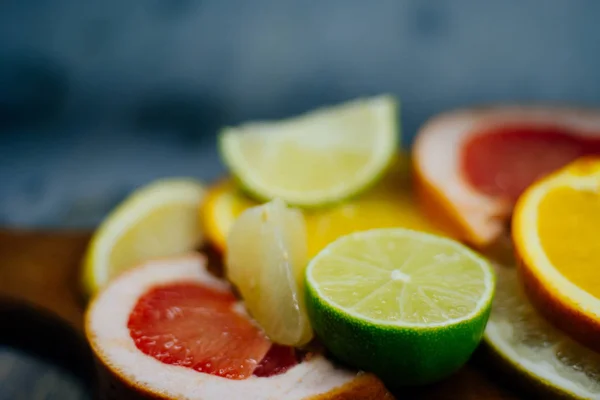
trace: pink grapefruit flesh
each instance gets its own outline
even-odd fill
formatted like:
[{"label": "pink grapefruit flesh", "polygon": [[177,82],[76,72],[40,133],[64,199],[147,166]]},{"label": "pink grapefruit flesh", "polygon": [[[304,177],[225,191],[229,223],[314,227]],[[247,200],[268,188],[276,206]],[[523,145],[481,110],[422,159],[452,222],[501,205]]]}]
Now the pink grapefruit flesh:
[{"label": "pink grapefruit flesh", "polygon": [[506,197],[514,202],[523,191],[535,181],[584,155],[600,154],[600,139],[583,137],[562,127],[553,126],[519,125],[497,127],[476,133],[465,143],[462,153],[462,169],[470,184],[479,191],[488,195]]},{"label": "pink grapefruit flesh", "polygon": [[263,332],[244,315],[235,309],[237,299],[230,291],[217,289],[198,283],[173,283],[152,288],[140,297],[129,317],[128,328],[137,348],[144,353],[164,363],[192,368],[196,371],[232,379],[245,379],[252,375],[261,376],[270,376],[284,372],[297,363],[294,349],[280,346],[273,346]]},{"label": "pink grapefruit flesh", "polygon": [[513,207],[520,194],[536,180],[562,167],[580,156],[600,154],[600,110],[581,109],[552,106],[499,105],[491,107],[457,110],[439,115],[427,122],[420,130],[415,139],[412,154],[415,188],[421,206],[424,212],[458,239],[480,248],[488,247],[506,234]]}]

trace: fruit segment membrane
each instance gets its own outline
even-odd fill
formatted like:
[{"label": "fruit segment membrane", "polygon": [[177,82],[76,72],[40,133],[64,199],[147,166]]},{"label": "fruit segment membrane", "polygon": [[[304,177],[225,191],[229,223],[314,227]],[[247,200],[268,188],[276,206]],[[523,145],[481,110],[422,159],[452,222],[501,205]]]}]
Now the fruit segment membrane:
[{"label": "fruit segment membrane", "polygon": [[164,363],[191,368],[197,371],[232,379],[245,379],[252,375],[259,376],[272,376],[283,372],[298,363],[294,348],[273,345],[259,328],[245,315],[237,310],[238,301],[232,292],[215,289],[198,283],[176,283],[153,288],[141,297],[129,317],[128,326],[131,336],[139,350]]},{"label": "fruit segment membrane", "polygon": [[507,125],[481,131],[469,139],[464,147],[461,160],[463,173],[471,185],[484,194],[507,198],[513,202],[534,181],[560,168],[582,156],[600,154],[600,134],[582,136],[563,127],[530,125]]}]

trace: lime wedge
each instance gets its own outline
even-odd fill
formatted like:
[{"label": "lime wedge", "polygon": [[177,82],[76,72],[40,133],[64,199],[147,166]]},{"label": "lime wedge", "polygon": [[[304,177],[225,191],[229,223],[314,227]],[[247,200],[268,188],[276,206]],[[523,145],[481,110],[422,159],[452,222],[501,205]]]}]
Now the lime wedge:
[{"label": "lime wedge", "polygon": [[390,163],[398,145],[397,118],[397,103],[392,96],[379,96],[320,109],[300,116],[280,121],[262,122],[252,122],[236,127],[225,128],[220,134],[220,150],[225,163],[246,189],[260,200],[268,200],[278,197],[290,204],[307,207],[314,207],[342,200],[359,192],[372,184],[379,178]]},{"label": "lime wedge", "polygon": [[95,232],[88,246],[83,263],[83,284],[87,295],[91,295],[120,273],[148,259],[178,255],[194,250],[202,244],[203,234],[197,213],[204,196],[204,187],[200,182],[189,178],[170,178],[156,181],[135,191],[114,210],[107,217]]},{"label": "lime wedge", "polygon": [[306,229],[303,214],[298,210],[288,208],[282,200],[276,199],[266,204],[249,208],[241,214],[231,228],[227,241],[226,272],[228,279],[238,288],[248,310],[273,342],[291,346],[300,346],[309,342],[313,335],[306,311],[304,299],[304,274],[307,263],[307,246]]},{"label": "lime wedge", "polygon": [[553,327],[540,316],[526,298],[521,288],[515,268],[499,267],[497,271],[498,281],[496,294],[490,319],[485,332],[484,339],[506,364],[520,372],[522,376],[537,384],[539,388],[567,397],[583,399],[600,399],[600,354],[595,353],[572,340],[564,333]]},{"label": "lime wedge", "polygon": [[451,374],[466,362],[481,340],[489,314],[494,291],[494,273],[485,259],[458,242],[433,235],[405,229],[393,228],[364,231],[344,236],[326,247],[310,262],[306,272],[307,305],[314,330],[333,354],[355,367],[376,373],[390,384],[414,385],[430,383]]}]

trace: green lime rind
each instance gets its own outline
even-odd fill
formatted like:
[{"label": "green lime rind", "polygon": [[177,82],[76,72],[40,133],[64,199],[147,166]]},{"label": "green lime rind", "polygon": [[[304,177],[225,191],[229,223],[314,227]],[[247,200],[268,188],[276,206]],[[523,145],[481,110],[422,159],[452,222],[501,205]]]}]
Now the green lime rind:
[{"label": "green lime rind", "polygon": [[[224,127],[218,134],[218,148],[222,159],[240,188],[248,195],[258,201],[263,202],[280,198],[290,205],[308,209],[314,209],[330,206],[360,195],[379,182],[392,163],[400,145],[399,103],[396,98],[390,95],[382,95],[376,97],[359,99],[338,105],[329,106],[308,112],[299,116],[277,121],[252,122],[236,127]],[[325,114],[330,113],[334,119],[336,111],[350,105],[362,103],[366,106],[375,101],[381,101],[386,112],[387,126],[380,137],[384,138],[377,151],[377,155],[366,171],[351,182],[347,182],[327,190],[311,191],[307,190],[295,191],[288,191],[266,184],[252,175],[251,170],[236,153],[232,144],[235,139],[235,129],[243,129],[249,126],[258,126],[262,124],[274,125],[284,123],[289,123],[295,120],[309,117],[314,113]],[[273,166],[273,168],[285,169],[285,166]],[[307,165],[312,160],[306,160]]]},{"label": "green lime rind", "polygon": [[491,300],[480,309],[471,319],[439,327],[377,325],[357,318],[340,309],[336,309],[322,299],[311,285],[306,285],[306,297],[308,314],[316,333],[325,346],[339,359],[359,369],[375,373],[387,383],[397,385],[421,385],[431,383],[447,377],[466,363],[480,342],[490,314]]}]

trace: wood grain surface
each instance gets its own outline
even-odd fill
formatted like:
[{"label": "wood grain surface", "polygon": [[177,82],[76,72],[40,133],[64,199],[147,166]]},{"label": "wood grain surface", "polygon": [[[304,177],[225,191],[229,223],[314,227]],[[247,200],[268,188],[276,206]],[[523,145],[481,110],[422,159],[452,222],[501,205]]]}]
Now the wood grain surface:
[{"label": "wood grain surface", "polygon": [[[82,320],[85,304],[79,290],[79,272],[80,260],[90,236],[88,232],[32,232],[0,230],[0,296],[7,298],[21,300],[54,313],[77,332],[82,333]],[[469,364],[446,381],[424,388],[406,389],[396,395],[400,399],[478,400],[483,399],[496,400],[529,399],[534,398],[531,393],[524,392],[522,387],[513,387],[512,381],[492,367],[484,351],[478,351]],[[2,329],[10,331],[11,327],[2,322]],[[82,360],[88,359],[82,356]]]}]

